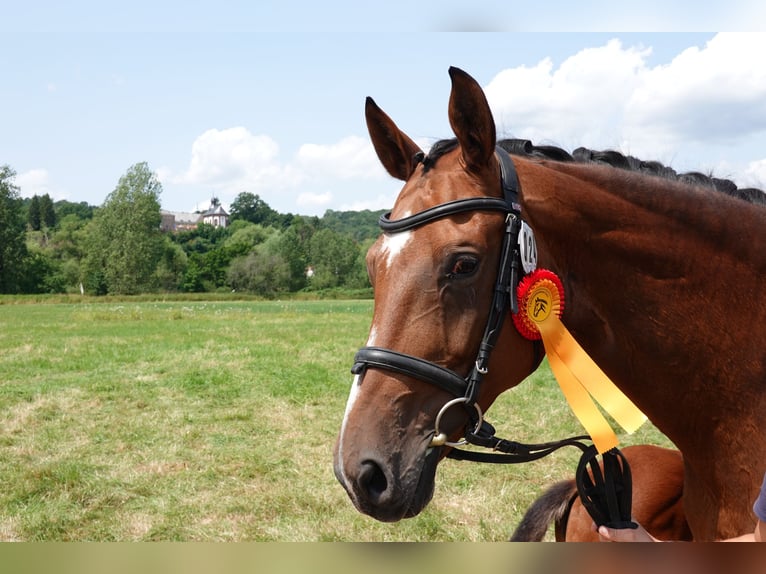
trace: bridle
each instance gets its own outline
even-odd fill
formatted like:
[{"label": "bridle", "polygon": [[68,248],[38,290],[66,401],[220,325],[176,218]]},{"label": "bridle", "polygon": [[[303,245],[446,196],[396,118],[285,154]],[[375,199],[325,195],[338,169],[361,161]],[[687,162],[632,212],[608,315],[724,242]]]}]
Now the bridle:
[{"label": "bridle", "polygon": [[[390,220],[390,212],[381,216],[378,224],[385,233],[403,232],[451,215],[473,211],[497,211],[505,214],[505,225],[499,265],[488,318],[473,367],[466,377],[433,362],[401,352],[375,346],[362,347],[355,355],[352,373],[360,376],[366,369],[375,368],[403,374],[436,386],[455,397],[441,408],[435,420],[434,434],[429,447],[449,446],[453,447],[446,456],[455,459],[509,464],[537,460],[564,446],[579,446],[583,451],[588,447],[578,441],[589,439],[587,434],[558,441],[535,444],[525,444],[495,437],[495,430],[485,419],[477,401],[482,381],[488,373],[489,360],[509,309],[514,313],[519,312],[515,294],[522,270],[519,235],[522,224],[518,179],[515,167],[507,151],[497,145],[495,151],[500,167],[503,198],[477,197],[450,201],[397,220]],[[468,413],[469,421],[463,439],[450,443],[440,428],[441,419],[448,409],[461,403]],[[470,444],[493,449],[491,453],[461,450],[454,447]],[[539,342],[535,342],[538,355],[542,359]]]},{"label": "bridle", "polygon": [[370,346],[361,348],[356,354],[352,372],[359,375],[368,368],[384,369],[406,375],[432,384],[456,397],[445,405],[437,416],[432,446],[455,446],[466,443],[466,438],[456,443],[447,442],[446,435],[439,430],[439,423],[444,412],[453,405],[462,403],[468,410],[474,434],[480,431],[484,422],[482,413],[477,401],[482,380],[487,373],[490,356],[498,338],[510,305],[513,312],[517,312],[515,290],[520,278],[521,264],[518,241],[519,231],[521,227],[521,212],[518,195],[518,180],[514,164],[506,151],[497,146],[496,155],[500,163],[503,198],[487,197],[478,197],[455,200],[432,207],[410,216],[395,220],[390,220],[390,212],[381,216],[378,224],[385,233],[397,233],[410,230],[439,219],[461,213],[475,211],[497,211],[505,214],[505,226],[499,266],[489,316],[473,367],[466,378],[435,363],[407,354],[379,347]]},{"label": "bridle", "polygon": [[[485,419],[477,401],[484,376],[488,373],[489,360],[509,309],[518,314],[516,289],[521,277],[522,266],[519,239],[522,222],[518,179],[515,167],[507,151],[496,145],[495,155],[499,161],[503,198],[479,197],[460,199],[444,203],[393,221],[390,212],[380,216],[379,225],[384,232],[390,234],[404,232],[455,214],[477,211],[495,211],[505,214],[505,224],[498,271],[495,283],[491,308],[473,367],[466,377],[433,362],[401,352],[374,346],[361,347],[355,356],[352,374],[360,375],[370,367],[402,374],[432,384],[454,396],[437,414],[430,448],[452,447],[447,456],[454,459],[508,464],[537,460],[564,446],[577,446],[583,453],[577,474],[577,485],[584,505],[596,522],[617,527],[630,527],[631,493],[631,478],[628,464],[617,448],[604,454],[604,474],[598,469],[595,447],[584,445],[581,440],[591,440],[587,434],[552,442],[533,444],[525,444],[495,437],[495,430]],[[439,429],[442,416],[450,407],[461,404],[467,409],[469,420],[463,440],[448,442],[446,434]],[[467,443],[492,449],[491,453],[455,449]]]}]

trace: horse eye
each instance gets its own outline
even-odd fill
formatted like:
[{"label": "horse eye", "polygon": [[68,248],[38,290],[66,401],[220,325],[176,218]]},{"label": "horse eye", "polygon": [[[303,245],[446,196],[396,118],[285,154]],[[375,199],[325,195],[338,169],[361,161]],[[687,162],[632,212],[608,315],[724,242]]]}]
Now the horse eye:
[{"label": "horse eye", "polygon": [[472,275],[478,267],[479,262],[478,259],[472,256],[465,255],[461,255],[454,260],[447,275],[449,278],[464,277]]}]

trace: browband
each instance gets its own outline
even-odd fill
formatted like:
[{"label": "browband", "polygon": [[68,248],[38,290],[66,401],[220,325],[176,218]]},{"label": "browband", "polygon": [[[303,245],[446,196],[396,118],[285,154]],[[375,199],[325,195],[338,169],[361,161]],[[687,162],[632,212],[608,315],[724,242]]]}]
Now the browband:
[{"label": "browband", "polygon": [[519,185],[515,166],[509,154],[501,146],[497,146],[495,155],[498,159],[501,173],[501,185],[503,193],[503,199],[490,197],[479,197],[458,199],[429,208],[415,214],[395,220],[390,220],[391,212],[384,213],[379,219],[379,226],[384,232],[393,233],[409,230],[446,216],[469,211],[491,211],[512,212],[520,215],[521,209],[518,195]]},{"label": "browband", "polygon": [[469,211],[486,210],[508,212],[509,207],[504,199],[485,197],[475,197],[455,200],[438,205],[412,215],[395,220],[390,219],[391,211],[380,216],[379,225],[384,232],[393,233],[409,230],[446,216]]}]

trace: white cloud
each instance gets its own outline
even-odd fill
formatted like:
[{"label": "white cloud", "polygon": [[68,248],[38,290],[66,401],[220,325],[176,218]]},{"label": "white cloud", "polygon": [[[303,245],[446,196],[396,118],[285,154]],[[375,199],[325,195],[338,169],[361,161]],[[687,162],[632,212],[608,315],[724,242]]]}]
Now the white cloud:
[{"label": "white cloud", "polygon": [[756,161],[750,162],[745,170],[741,181],[737,181],[740,186],[755,187],[763,189],[766,184],[766,159],[761,159]]},{"label": "white cloud", "polygon": [[304,192],[299,194],[296,201],[296,205],[304,207],[322,207],[330,204],[333,198],[333,194],[329,192],[321,193]]},{"label": "white cloud", "polygon": [[681,146],[696,142],[739,141],[766,132],[766,67],[759,58],[766,50],[766,34],[719,34],[703,47],[691,47],[681,53],[668,64],[652,67],[647,64],[651,48],[625,46],[618,40],[611,40],[604,46],[582,50],[555,67],[550,59],[541,60],[535,67],[520,67],[499,72],[485,89],[501,134],[557,144],[569,149],[582,145],[597,148],[611,148],[649,158],[673,158]]},{"label": "white cloud", "polygon": [[48,171],[44,169],[34,169],[17,174],[14,180],[14,184],[19,187],[21,197],[33,197],[34,195],[41,196],[47,194],[54,200],[66,199],[67,195],[54,189],[51,184]]},{"label": "white cloud", "polygon": [[157,170],[162,178],[173,183],[200,184],[225,187],[233,185],[257,189],[267,187],[286,188],[293,187],[318,178],[324,180],[366,178],[378,178],[385,175],[368,140],[353,136],[347,137],[334,144],[305,144],[300,147],[294,159],[286,162],[279,157],[279,146],[275,140],[266,135],[255,135],[242,126],[221,130],[211,129],[199,136],[193,143],[189,168],[181,174],[175,174],[167,168]]},{"label": "white cloud", "polygon": [[347,203],[342,204],[338,209],[343,211],[348,210],[353,211],[370,210],[374,211],[382,209],[388,209],[392,208],[399,192],[399,190],[395,190],[389,193],[380,194],[372,198],[357,199]]},{"label": "white cloud", "polygon": [[183,189],[196,195],[200,192],[216,195],[223,202],[229,202],[243,191],[263,194],[264,190],[281,190],[294,184],[299,177],[290,167],[281,163],[279,159],[279,147],[276,141],[269,136],[252,134],[247,128],[239,126],[225,129],[209,129],[196,138],[191,147],[191,157],[187,168],[180,172],[165,166],[157,170],[158,177],[163,184],[165,198],[174,204],[181,205],[180,199],[173,200],[173,195],[180,195]]},{"label": "white cloud", "polygon": [[[766,66],[760,58],[766,51],[766,34],[719,34],[705,45],[687,48],[666,64],[650,66],[651,47],[627,45],[616,39],[582,50],[559,63],[547,57],[534,64],[500,71],[485,88],[501,137],[525,137],[537,143],[552,143],[570,150],[580,146],[619,150],[642,158],[662,161],[681,171],[709,167],[726,178],[747,171],[746,176],[766,182],[766,149]],[[348,136],[334,142],[305,143],[286,157],[274,137],[255,134],[243,126],[205,131],[193,142],[188,167],[181,172],[163,168],[157,171],[163,184],[196,188],[191,192],[215,193],[224,203],[243,191],[257,193],[279,211],[318,212],[323,208],[356,209],[392,207],[399,185],[385,173],[367,137]]]},{"label": "white cloud", "polygon": [[292,158],[281,158],[279,144],[269,136],[252,134],[247,128],[241,126],[221,130],[209,129],[193,141],[188,168],[181,173],[164,166],[156,171],[164,186],[204,187],[210,193],[217,194],[222,201],[230,200],[243,191],[258,193],[272,206],[284,211],[295,211],[296,207],[315,210],[329,205],[338,196],[328,189],[343,181],[379,179],[384,180],[388,178],[380,164],[369,140],[354,136],[346,137],[335,143],[325,144],[303,144]]},{"label": "white cloud", "polygon": [[175,183],[206,184],[216,184],[226,186],[233,182],[251,178],[257,181],[267,179],[280,170],[276,161],[279,151],[277,143],[266,135],[254,135],[242,126],[222,130],[214,129],[207,130],[194,141],[192,147],[190,165],[184,173],[172,178]]},{"label": "white cloud", "polygon": [[354,136],[349,136],[334,144],[325,145],[311,144],[303,144],[298,151],[296,159],[296,166],[308,177],[327,177],[345,179],[360,178],[358,179],[378,178],[385,175],[369,140]]},{"label": "white cloud", "polygon": [[697,140],[713,138],[727,139],[738,138],[766,129],[766,67],[760,62],[760,54],[766,53],[766,34],[718,34],[703,48],[691,47],[680,54],[669,64],[646,71],[626,106],[629,133],[637,135],[646,130],[658,131],[675,140]]},{"label": "white cloud", "polygon": [[623,123],[624,103],[639,85],[646,68],[645,60],[651,53],[650,49],[632,47],[624,48],[619,40],[612,40],[602,47],[586,49],[567,59],[555,70],[551,59],[546,58],[530,69],[524,66],[505,70],[496,75],[485,90],[498,127],[499,134],[528,138],[538,143],[542,140],[553,141],[562,145],[587,145],[599,141],[619,141],[619,134],[614,127]]}]

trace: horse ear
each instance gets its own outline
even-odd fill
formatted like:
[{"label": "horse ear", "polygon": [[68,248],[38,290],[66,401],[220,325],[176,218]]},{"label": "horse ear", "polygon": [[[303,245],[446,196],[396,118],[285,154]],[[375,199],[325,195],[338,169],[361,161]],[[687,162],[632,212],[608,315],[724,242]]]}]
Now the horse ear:
[{"label": "horse ear", "polygon": [[374,147],[380,161],[391,176],[404,181],[408,180],[417,165],[415,158],[416,154],[422,153],[421,149],[405,134],[398,128],[388,115],[379,108],[372,98],[368,97],[366,101],[365,112],[367,127]]},{"label": "horse ear", "polygon": [[452,82],[452,89],[449,101],[449,118],[451,126],[460,144],[466,167],[471,171],[477,171],[485,169],[489,166],[495,150],[496,140],[495,123],[486,97],[481,87],[475,79],[462,70],[455,67],[450,67],[449,72]]}]

